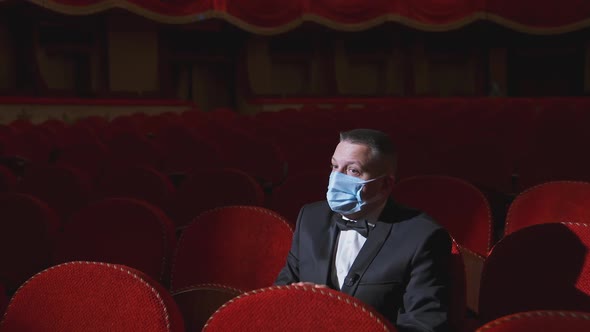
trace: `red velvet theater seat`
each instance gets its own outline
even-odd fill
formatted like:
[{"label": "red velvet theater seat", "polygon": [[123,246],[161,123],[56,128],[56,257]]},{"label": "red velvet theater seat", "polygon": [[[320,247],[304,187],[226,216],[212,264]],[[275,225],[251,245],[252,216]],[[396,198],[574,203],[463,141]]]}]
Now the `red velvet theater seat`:
[{"label": "red velvet theater seat", "polygon": [[264,203],[264,194],[263,190],[256,180],[244,172],[234,169],[204,169],[202,170],[195,170],[189,178],[185,180],[170,201],[168,212],[175,222],[177,226],[182,227],[187,225],[202,212],[219,207],[234,205],[243,205],[262,206]]},{"label": "red velvet theater seat", "polygon": [[163,164],[162,169],[166,174],[177,173],[188,173],[196,168],[220,168],[223,164],[220,156],[224,153],[216,143],[207,139],[205,135],[197,130],[180,125],[174,125],[162,129],[156,133],[155,141],[162,147],[163,155]]},{"label": "red velvet theater seat", "polygon": [[328,185],[329,175],[329,171],[326,167],[326,171],[309,172],[301,174],[292,174],[288,176],[284,183],[274,190],[269,198],[268,207],[273,210],[286,217],[291,224],[295,225],[300,211],[303,205],[317,201],[326,199],[326,193]]},{"label": "red velvet theater seat", "polygon": [[110,159],[110,151],[93,133],[80,131],[82,130],[78,128],[74,128],[69,133],[70,137],[64,146],[60,151],[57,158],[56,164],[61,165],[65,165],[74,167],[86,173],[92,179],[96,179],[102,174]]},{"label": "red velvet theater seat", "polygon": [[208,211],[202,214],[184,230],[179,242],[173,261],[171,280],[171,289],[174,291],[197,284],[216,283],[225,285],[245,291],[272,285],[284,263],[291,245],[292,235],[292,229],[284,218],[269,210],[263,208],[250,206],[229,206]]},{"label": "red velvet theater seat", "polygon": [[160,168],[162,165],[162,151],[154,142],[145,137],[138,134],[130,133],[121,133],[112,137],[106,144],[111,152],[111,164],[116,165],[139,165],[150,166],[156,168]]},{"label": "red velvet theater seat", "polygon": [[590,331],[590,313],[569,311],[530,311],[514,314],[499,318],[479,328],[476,332],[537,332],[541,331],[546,332],[573,332]]},{"label": "red velvet theater seat", "polygon": [[13,296],[0,327],[1,332],[29,331],[45,332],[103,331],[116,332],[140,331],[145,332],[184,332],[183,320],[179,310],[171,297],[164,288],[145,274],[125,266],[91,262],[72,262],[50,268],[32,277]]},{"label": "red velvet theater seat", "polygon": [[17,191],[33,195],[48,203],[59,215],[63,220],[67,219],[72,213],[87,204],[92,188],[91,181],[85,173],[73,167],[63,165],[61,166],[47,166],[35,167],[27,171],[23,179],[19,185]]},{"label": "red velvet theater seat", "polygon": [[16,186],[17,182],[17,178],[15,174],[7,167],[0,165],[0,192],[5,192],[12,191]]},{"label": "red velvet theater seat", "polygon": [[396,201],[404,205],[422,210],[431,216],[449,231],[458,244],[484,257],[486,256],[491,245],[492,237],[492,224],[490,207],[486,198],[477,188],[465,181],[453,177],[429,175],[427,176],[418,176],[402,180],[394,186],[392,195]]},{"label": "red velvet theater seat", "polygon": [[140,199],[160,208],[165,208],[171,196],[176,191],[169,178],[155,169],[147,166],[123,166],[109,169],[99,182],[96,192],[97,196],[101,198],[114,197],[126,197]]},{"label": "red velvet theater seat", "polygon": [[230,300],[243,293],[233,288],[216,284],[205,284],[203,285],[197,285],[182,289],[172,294],[175,301],[178,305],[184,318],[186,331],[201,331],[206,322],[209,318],[217,309]]},{"label": "red velvet theater seat", "polygon": [[507,235],[525,227],[536,224],[565,221],[578,222],[590,222],[590,183],[569,181],[557,181],[541,184],[533,187],[518,195],[511,205],[507,214],[504,234]]},{"label": "red velvet theater seat", "polygon": [[59,222],[57,215],[47,204],[32,196],[28,195],[12,193],[2,193],[0,199],[0,279],[8,291],[12,292],[30,277],[51,265],[52,259],[51,255]]},{"label": "red velvet theater seat", "polygon": [[64,226],[62,234],[60,234],[55,256],[56,262],[62,262],[78,260],[91,260],[126,265],[141,271],[158,281],[166,280],[170,259],[175,243],[174,227],[172,222],[161,210],[142,201],[126,198],[113,198],[95,202],[76,213]]},{"label": "red velvet theater seat", "polygon": [[8,304],[9,300],[7,296],[5,287],[1,284],[0,285],[0,315],[3,315]]},{"label": "red velvet theater seat", "polygon": [[240,331],[247,332],[270,331],[367,331],[396,331],[395,327],[372,308],[354,298],[335,290],[296,286],[281,286],[256,290],[238,297],[232,300],[220,308],[209,320],[203,330],[207,332],[224,331]]},{"label": "red velvet theater seat", "polygon": [[587,254],[590,244],[590,225],[565,222],[534,225],[522,229],[508,235],[496,244],[484,263],[480,287],[479,304],[479,315],[483,322],[488,322],[503,316],[525,311],[538,310],[569,310],[590,312],[590,260]]}]

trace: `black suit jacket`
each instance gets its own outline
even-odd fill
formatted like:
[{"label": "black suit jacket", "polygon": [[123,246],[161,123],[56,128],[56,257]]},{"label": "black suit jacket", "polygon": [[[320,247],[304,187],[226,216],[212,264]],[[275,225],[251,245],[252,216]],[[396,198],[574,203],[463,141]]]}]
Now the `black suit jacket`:
[{"label": "black suit jacket", "polygon": [[[425,214],[419,211],[403,207],[389,200],[352,266],[341,290],[345,293],[355,297],[372,306],[393,323],[402,331],[448,331],[448,316],[450,284],[449,267],[451,255],[451,239],[447,231]],[[335,220],[342,215],[332,212],[325,200],[304,206],[299,215],[291,249],[288,255],[286,264],[274,284],[285,285],[301,281],[327,285],[331,284],[331,271],[338,232]]]}]

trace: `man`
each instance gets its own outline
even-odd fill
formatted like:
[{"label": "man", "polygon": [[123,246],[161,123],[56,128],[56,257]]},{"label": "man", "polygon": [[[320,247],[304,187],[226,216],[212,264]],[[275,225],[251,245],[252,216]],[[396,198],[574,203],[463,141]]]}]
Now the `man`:
[{"label": "man", "polygon": [[447,231],[422,212],[398,205],[389,198],[394,182],[396,156],[392,143],[387,135],[379,131],[367,129],[357,129],[342,133],[332,158],[332,171],[329,181],[327,200],[306,205],[300,212],[290,252],[285,266],[280,273],[275,284],[312,284],[316,287],[330,287],[351,295],[374,307],[402,331],[448,331],[449,281],[449,268],[451,253],[451,239]]}]

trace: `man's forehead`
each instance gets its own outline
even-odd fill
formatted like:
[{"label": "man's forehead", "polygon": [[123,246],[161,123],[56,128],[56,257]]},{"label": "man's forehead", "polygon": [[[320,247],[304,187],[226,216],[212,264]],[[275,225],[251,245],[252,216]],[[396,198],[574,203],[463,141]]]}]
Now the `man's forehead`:
[{"label": "man's forehead", "polygon": [[332,158],[338,161],[343,161],[354,162],[367,166],[374,163],[373,153],[372,149],[368,146],[364,144],[351,143],[345,141],[339,143],[335,150]]}]

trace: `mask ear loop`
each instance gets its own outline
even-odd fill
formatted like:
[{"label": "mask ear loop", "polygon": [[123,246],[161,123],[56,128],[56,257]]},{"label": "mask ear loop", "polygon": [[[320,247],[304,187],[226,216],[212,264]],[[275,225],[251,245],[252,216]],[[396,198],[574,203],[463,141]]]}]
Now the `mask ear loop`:
[{"label": "mask ear loop", "polygon": [[[387,176],[387,174],[383,174],[383,175],[377,177],[369,180],[366,180],[363,182],[361,187],[356,194],[357,201],[360,203],[363,203],[363,200],[361,196],[363,188],[364,188],[366,184],[376,181]],[[364,201],[364,205],[371,204],[381,199],[386,196],[383,192],[383,189],[379,191],[381,192],[371,199],[366,201]]]}]

